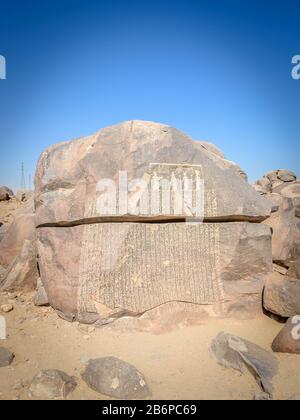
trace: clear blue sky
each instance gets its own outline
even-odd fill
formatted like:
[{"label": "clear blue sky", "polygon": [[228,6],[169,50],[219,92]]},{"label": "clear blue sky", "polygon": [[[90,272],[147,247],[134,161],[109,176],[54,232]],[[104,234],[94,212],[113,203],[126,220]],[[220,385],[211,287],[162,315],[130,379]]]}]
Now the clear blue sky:
[{"label": "clear blue sky", "polygon": [[300,52],[300,0],[208,0],[158,0],[109,0],[105,1],[59,0],[0,0],[0,53],[7,59],[7,80],[0,80],[0,183],[19,188],[21,160],[25,161],[26,179],[29,172],[33,175],[37,158],[44,149],[54,143],[90,134],[105,126],[131,119],[151,120],[176,126],[196,139],[212,141],[223,150],[228,158],[240,164],[254,181],[271,169],[290,168],[300,174],[300,81],[291,79],[292,57]]}]

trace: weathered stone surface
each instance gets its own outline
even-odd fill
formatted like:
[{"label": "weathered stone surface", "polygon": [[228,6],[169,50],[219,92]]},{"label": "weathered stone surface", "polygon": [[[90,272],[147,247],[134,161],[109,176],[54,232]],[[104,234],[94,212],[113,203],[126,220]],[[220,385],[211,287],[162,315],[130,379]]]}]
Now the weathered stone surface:
[{"label": "weathered stone surface", "polygon": [[14,216],[14,220],[8,229],[4,237],[0,243],[0,265],[7,267],[12,263],[15,258],[19,255],[22,249],[25,240],[35,240],[35,226],[34,207],[34,203],[33,199],[31,199],[15,212]]},{"label": "weathered stone surface", "polygon": [[13,353],[7,349],[2,347],[0,347],[0,368],[2,367],[6,367],[10,365],[15,357]]},{"label": "weathered stone surface", "polygon": [[287,170],[279,170],[277,174],[278,179],[285,182],[292,182],[296,180],[296,176],[294,172]]},{"label": "weathered stone surface", "polygon": [[276,358],[271,353],[252,343],[239,337],[222,332],[213,340],[211,347],[212,354],[214,355],[220,364],[226,367],[230,367],[244,373],[248,371],[254,376],[257,382],[261,387],[264,392],[270,395],[272,394],[272,378],[276,375],[278,368],[278,363]]},{"label": "weathered stone surface", "polygon": [[282,275],[278,273],[273,273],[268,279],[264,291],[263,300],[263,304],[265,309],[279,316],[288,318],[300,313],[300,281],[297,279]]},{"label": "weathered stone surface", "polygon": [[65,398],[68,394],[74,390],[77,385],[77,383],[74,378],[59,370],[42,370],[35,376],[30,386],[29,391],[29,395],[34,398],[49,399],[61,398]]},{"label": "weathered stone surface", "polygon": [[278,194],[271,194],[270,198],[279,205],[279,210],[271,215],[271,217],[263,222],[263,223],[272,228],[273,234],[272,238],[273,260],[288,267],[295,260],[300,257],[300,223],[299,218],[295,217],[295,208],[291,199],[289,198],[283,197]]},{"label": "weathered stone surface", "polygon": [[14,195],[12,191],[12,190],[7,187],[3,186],[4,187],[0,187],[0,201],[6,201],[11,199]]},{"label": "weathered stone surface", "polygon": [[[261,220],[269,216],[271,211],[270,203],[266,199],[255,192],[253,188],[237,175],[236,171],[229,162],[221,159],[217,154],[207,151],[200,142],[195,141],[174,128],[164,125],[140,121],[130,121],[115,126],[106,128],[92,136],[53,146],[42,154],[37,167],[35,196],[37,225],[59,224],[63,225],[81,221],[87,221],[99,217],[95,204],[99,194],[96,190],[96,185],[100,180],[107,179],[117,180],[119,171],[127,171],[128,179],[143,178],[148,171],[151,163],[179,164],[183,163],[199,166],[205,183],[206,194],[215,199],[206,200],[205,218],[222,218],[236,220]],[[169,218],[171,214],[162,214],[159,216]],[[135,216],[134,212],[128,211],[128,216]]]},{"label": "weathered stone surface", "polygon": [[49,300],[45,289],[39,277],[37,284],[37,289],[36,294],[34,298],[34,305],[37,306],[48,306],[49,304]]},{"label": "weathered stone surface", "polygon": [[287,272],[287,275],[290,277],[292,277],[300,280],[300,258],[298,259],[292,263],[291,263],[289,268]]},{"label": "weathered stone surface", "polygon": [[223,151],[222,151],[216,146],[212,143],[205,141],[200,141],[200,144],[208,151],[216,155],[222,159],[225,159],[225,155],[224,155]]},{"label": "weathered stone surface", "polygon": [[11,291],[30,291],[35,290],[37,282],[38,276],[37,262],[36,253],[36,244],[34,240],[25,240],[22,248],[19,255],[16,257],[7,269],[5,273],[0,280],[0,290]]},{"label": "weathered stone surface", "polygon": [[260,224],[238,223],[206,223],[202,224],[170,223],[163,224],[135,223],[104,223],[78,226],[66,228],[37,228],[37,240],[41,278],[51,304],[61,316],[69,320],[78,319],[84,322],[90,323],[100,320],[114,319],[119,316],[140,314],[169,302],[185,302],[196,305],[204,305],[203,310],[218,316],[256,315],[261,313],[262,292],[266,276],[272,271],[271,240],[270,229]]},{"label": "weathered stone surface", "polygon": [[1,224],[0,229],[0,242],[1,242],[5,235],[9,227],[9,225],[7,224]]},{"label": "weathered stone surface", "polygon": [[277,336],[274,340],[272,344],[272,350],[275,352],[300,354],[300,316],[295,316],[290,318],[287,322],[284,327]]},{"label": "weathered stone surface", "polygon": [[296,176],[292,171],[286,170],[276,170],[268,173],[263,176],[260,180],[256,181],[255,185],[258,185],[262,187],[265,191],[267,193],[277,192],[278,188],[283,189],[288,186],[294,183],[299,181],[300,180],[297,181]]},{"label": "weathered stone surface", "polygon": [[93,360],[89,360],[86,368],[82,376],[85,382],[94,390],[102,394],[116,398],[127,399],[143,399],[150,396],[150,392],[144,377],[134,366],[128,363],[114,357],[106,357]]}]

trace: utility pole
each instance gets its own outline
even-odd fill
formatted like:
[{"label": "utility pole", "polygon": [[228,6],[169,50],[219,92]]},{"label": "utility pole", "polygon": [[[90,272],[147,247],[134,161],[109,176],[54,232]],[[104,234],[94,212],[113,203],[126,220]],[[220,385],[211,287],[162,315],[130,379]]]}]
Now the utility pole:
[{"label": "utility pole", "polygon": [[25,173],[24,168],[24,163],[22,160],[21,167],[21,189],[26,189]]}]

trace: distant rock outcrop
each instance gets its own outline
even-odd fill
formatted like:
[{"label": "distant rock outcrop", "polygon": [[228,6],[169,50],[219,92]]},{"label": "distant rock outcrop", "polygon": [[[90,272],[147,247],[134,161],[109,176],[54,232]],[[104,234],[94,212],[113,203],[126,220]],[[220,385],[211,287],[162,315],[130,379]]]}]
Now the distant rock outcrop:
[{"label": "distant rock outcrop", "polygon": [[270,218],[263,222],[272,229],[272,256],[273,260],[276,264],[276,272],[268,280],[265,287],[263,304],[266,309],[272,313],[285,317],[289,317],[299,313],[300,309],[299,305],[300,299],[300,228],[300,179],[297,179],[296,174],[288,170],[276,170],[267,174],[261,179],[255,183],[254,188],[266,197],[273,201],[278,207],[278,210],[272,214]]},{"label": "distant rock outcrop", "polygon": [[0,201],[7,201],[11,199],[14,195],[12,190],[7,187],[3,186],[4,187],[0,187]]},{"label": "distant rock outcrop", "polygon": [[288,268],[288,267],[300,257],[300,218],[295,216],[295,208],[292,199],[284,197],[278,194],[272,193],[267,196],[279,207],[277,212],[272,213],[271,217],[263,222],[272,229],[272,245],[273,261]]}]

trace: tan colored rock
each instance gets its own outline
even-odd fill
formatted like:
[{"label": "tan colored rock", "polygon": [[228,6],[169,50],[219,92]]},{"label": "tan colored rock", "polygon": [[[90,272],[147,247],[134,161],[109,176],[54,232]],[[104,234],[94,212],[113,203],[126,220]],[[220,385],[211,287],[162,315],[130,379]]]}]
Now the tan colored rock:
[{"label": "tan colored rock", "polygon": [[266,310],[274,314],[287,318],[294,316],[296,314],[300,313],[300,281],[297,279],[282,275],[278,273],[273,273],[268,279],[265,286],[263,298],[263,304]]},{"label": "tan colored rock", "polygon": [[71,377],[64,372],[59,370],[53,369],[40,371],[34,378],[30,386],[29,391],[29,395],[34,398],[45,399],[51,399],[64,398],[77,387],[77,383],[73,377]]},{"label": "tan colored rock", "polygon": [[[92,136],[53,146],[42,154],[37,166],[35,200],[39,264],[42,281],[50,303],[62,317],[87,323],[111,321],[124,315],[142,315],[166,305],[182,303],[197,308],[194,312],[216,316],[252,316],[261,312],[262,291],[266,276],[272,271],[271,240],[270,229],[256,223],[266,219],[274,209],[274,205],[255,191],[245,180],[245,174],[235,163],[226,160],[211,146],[195,141],[173,127],[142,121],[129,121],[100,131]],[[184,195],[184,206],[189,212],[176,211],[173,183],[169,196],[170,206],[168,210],[160,202],[155,213],[146,210],[140,214],[133,205],[118,213],[114,213],[114,204],[107,213],[99,211],[99,202],[105,197],[106,190],[99,191],[98,182],[103,179],[119,182],[119,171],[126,171],[129,182],[136,178],[142,179],[148,186],[158,179],[179,180],[182,185],[187,178],[192,180],[192,196],[199,181],[204,180],[204,224],[181,224],[188,216],[195,221],[196,213]],[[139,190],[132,187],[129,198],[138,198]],[[145,196],[147,202],[155,200],[149,191]],[[121,187],[117,186],[117,201],[119,205]],[[163,196],[160,184],[158,197]]]},{"label": "tan colored rock", "polygon": [[295,215],[300,218],[300,182],[299,180],[294,182],[286,183],[274,189],[274,192],[279,194],[285,197],[292,199],[293,203],[293,205],[295,208]]},{"label": "tan colored rock", "polygon": [[[97,182],[106,178],[117,181],[120,170],[127,171],[128,179],[142,178],[148,173],[151,163],[168,164],[183,164],[198,165],[200,174],[204,180],[205,184],[206,198],[205,217],[210,219],[243,220],[261,221],[270,215],[271,209],[270,203],[258,194],[238,175],[232,163],[224,160],[214,153],[206,150],[201,143],[193,140],[176,129],[165,125],[141,121],[131,121],[106,128],[91,136],[53,146],[43,153],[38,163],[35,182],[36,187],[35,196],[37,225],[63,225],[93,221],[100,216],[95,205],[99,195],[96,189]],[[134,212],[128,211],[127,216],[137,216]],[[170,218],[170,214],[160,214],[161,217]],[[214,197],[214,205],[208,197]]]},{"label": "tan colored rock", "polygon": [[272,344],[272,350],[275,352],[300,354],[300,316],[294,316],[289,319],[283,328],[274,340]]},{"label": "tan colored rock", "polygon": [[274,271],[283,275],[286,275],[288,273],[288,269],[287,268],[274,263],[273,265],[273,269]]},{"label": "tan colored rock", "polygon": [[283,197],[278,194],[272,194],[268,197],[274,202],[278,204],[279,210],[271,215],[271,217],[263,222],[266,225],[272,228],[273,234],[272,238],[273,260],[288,267],[295,260],[300,257],[300,223],[299,218],[295,217],[295,209],[291,199]]},{"label": "tan colored rock", "polygon": [[151,395],[149,388],[142,373],[137,370],[134,366],[124,361],[114,357],[106,357],[87,361],[88,362],[82,377],[89,387],[99,393],[120,399],[145,399]]},{"label": "tan colored rock", "polygon": [[83,322],[90,323],[97,321],[111,320],[124,315],[136,315],[173,301],[200,305],[204,312],[214,316],[253,316],[261,313],[262,291],[266,277],[272,270],[271,242],[270,230],[265,226],[251,223],[197,224],[174,223],[160,224],[126,223],[102,223],[64,228],[37,228],[38,249],[41,278],[51,304],[61,316],[69,320],[77,319]]},{"label": "tan colored rock", "polygon": [[13,261],[7,269],[6,272],[2,277],[0,283],[0,290],[11,291],[31,291],[35,290],[37,282],[38,276],[37,262],[36,253],[36,245],[35,240],[25,240],[22,248],[20,253]]},{"label": "tan colored rock", "polygon": [[0,310],[4,313],[8,313],[12,311],[13,311],[14,308],[12,304],[3,304],[2,306],[1,304]]},{"label": "tan colored rock", "polygon": [[35,236],[35,226],[34,203],[32,198],[14,213],[14,220],[7,230],[5,235],[0,244],[0,265],[7,267],[12,263],[15,258],[19,255],[22,249],[25,240],[34,240]]},{"label": "tan colored rock", "polygon": [[7,187],[3,186],[4,187],[0,187],[0,201],[7,201],[11,199],[14,195],[12,191],[12,190]]}]

